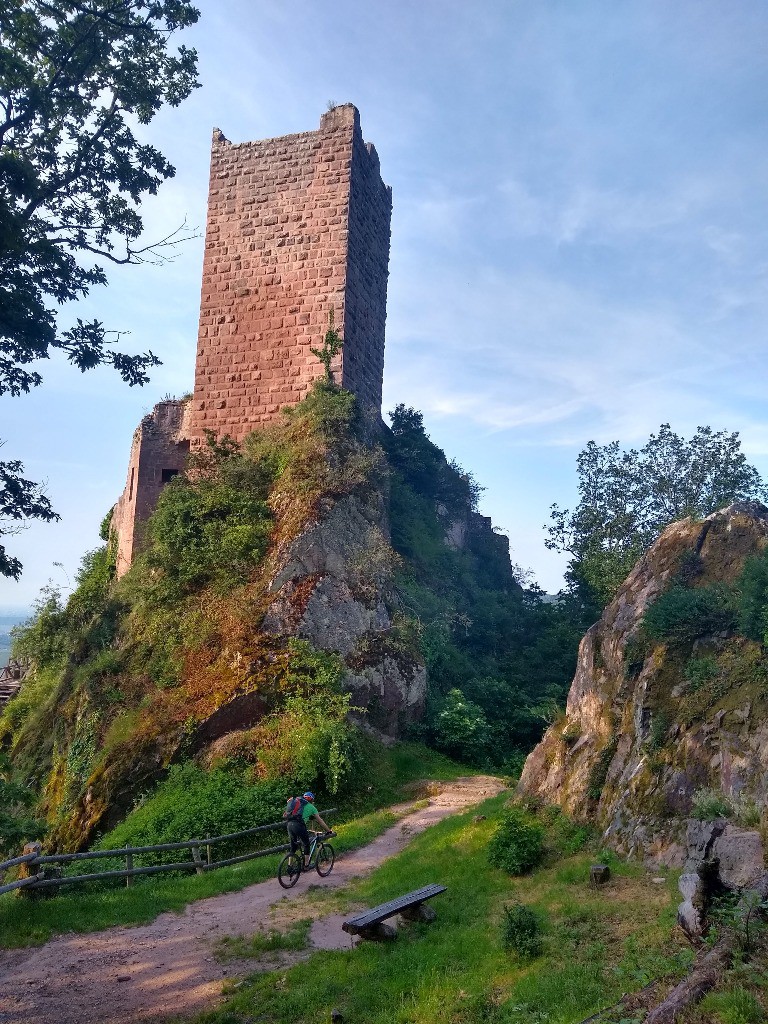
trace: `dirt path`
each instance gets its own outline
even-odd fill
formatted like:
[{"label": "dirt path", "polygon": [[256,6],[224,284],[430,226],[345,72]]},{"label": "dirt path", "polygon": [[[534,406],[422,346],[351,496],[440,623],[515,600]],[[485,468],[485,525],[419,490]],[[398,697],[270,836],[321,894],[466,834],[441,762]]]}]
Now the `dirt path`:
[{"label": "dirt path", "polygon": [[[275,966],[280,959],[216,962],[212,947],[221,937],[248,935],[274,926],[276,920],[312,916],[301,911],[301,900],[308,887],[320,881],[314,874],[300,879],[295,888],[285,893],[274,879],[241,890],[192,903],[181,913],[165,912],[149,925],[114,928],[95,933],[57,937],[42,947],[0,952],[0,1023],[5,1024],[113,1024],[159,1021],[173,1015],[191,1015],[213,1005],[220,997],[224,979]],[[387,858],[401,851],[412,837],[443,818],[502,790],[500,780],[482,776],[441,784],[442,792],[430,798],[429,806],[413,811],[367,846],[341,856],[323,886],[341,888],[353,878],[366,874]],[[312,948],[342,948],[350,945],[350,937],[341,931],[339,914],[316,919],[311,931]]]}]

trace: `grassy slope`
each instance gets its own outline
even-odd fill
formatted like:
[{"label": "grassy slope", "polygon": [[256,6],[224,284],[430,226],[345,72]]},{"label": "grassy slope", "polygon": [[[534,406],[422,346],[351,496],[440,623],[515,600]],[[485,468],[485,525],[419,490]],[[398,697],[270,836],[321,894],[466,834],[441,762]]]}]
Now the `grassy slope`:
[{"label": "grassy slope", "polygon": [[[472,812],[447,819],[415,839],[404,852],[347,891],[348,903],[375,904],[432,881],[447,884],[449,891],[434,902],[439,919],[432,925],[409,925],[392,945],[365,943],[350,951],[319,952],[293,969],[254,976],[220,1009],[199,1018],[200,1024],[239,1024],[246,1020],[290,1024],[329,1019],[331,1008],[339,1008],[345,1021],[372,1024],[530,1024],[573,1024],[658,976],[679,973],[691,956],[672,934],[677,897],[673,879],[654,885],[642,867],[613,862],[614,878],[608,887],[596,891],[588,885],[590,855],[582,854],[562,858],[525,878],[514,879],[487,865],[486,846],[505,797],[496,798],[482,805],[489,819],[476,823]],[[548,919],[546,954],[533,962],[524,962],[502,948],[499,932],[504,905],[516,899],[535,905]]]},{"label": "grassy slope", "polygon": [[[153,920],[159,913],[171,910],[180,911],[190,902],[225,892],[234,891],[275,876],[281,855],[263,858],[198,876],[137,878],[132,888],[99,888],[95,882],[74,886],[51,900],[33,901],[11,893],[0,896],[0,946],[7,948],[40,944],[56,934],[73,931],[81,933],[100,930],[119,924],[137,924]],[[358,800],[356,810],[347,810],[342,800],[336,822],[352,819],[338,826],[338,837],[333,846],[339,853],[366,845],[398,819],[385,805],[421,795],[420,779],[449,781],[473,771],[417,744],[398,744],[385,754],[388,784],[377,789],[363,807]]]}]

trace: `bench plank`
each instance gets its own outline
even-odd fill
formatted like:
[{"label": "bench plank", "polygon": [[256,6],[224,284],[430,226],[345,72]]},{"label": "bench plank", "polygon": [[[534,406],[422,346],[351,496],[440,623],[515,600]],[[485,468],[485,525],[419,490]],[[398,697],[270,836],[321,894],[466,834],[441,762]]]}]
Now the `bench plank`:
[{"label": "bench plank", "polygon": [[429,899],[446,891],[447,887],[442,885],[432,884],[380,905],[350,919],[342,924],[342,929],[349,934],[357,934],[365,930],[369,929],[403,910],[417,906]]}]

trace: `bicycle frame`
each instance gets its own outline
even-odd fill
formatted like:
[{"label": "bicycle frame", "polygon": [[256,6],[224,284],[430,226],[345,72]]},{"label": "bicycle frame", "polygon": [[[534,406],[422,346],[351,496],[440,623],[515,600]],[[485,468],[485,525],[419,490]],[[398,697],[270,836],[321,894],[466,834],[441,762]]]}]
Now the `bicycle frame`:
[{"label": "bicycle frame", "polygon": [[310,847],[309,854],[307,858],[306,868],[314,867],[316,863],[316,856],[321,836],[327,833],[320,833],[315,831],[311,831]]}]

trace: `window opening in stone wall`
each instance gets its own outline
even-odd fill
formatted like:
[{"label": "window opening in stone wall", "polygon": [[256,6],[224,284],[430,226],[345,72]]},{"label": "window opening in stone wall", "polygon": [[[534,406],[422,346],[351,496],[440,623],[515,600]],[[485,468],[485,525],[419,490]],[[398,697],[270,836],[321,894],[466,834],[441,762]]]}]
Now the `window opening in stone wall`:
[{"label": "window opening in stone wall", "polygon": [[128,500],[132,500],[133,496],[134,485],[135,467],[131,467],[129,487],[129,491]]},{"label": "window opening in stone wall", "polygon": [[168,482],[179,473],[179,470],[174,468],[167,468],[161,470],[161,482],[164,484]]}]

